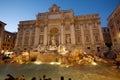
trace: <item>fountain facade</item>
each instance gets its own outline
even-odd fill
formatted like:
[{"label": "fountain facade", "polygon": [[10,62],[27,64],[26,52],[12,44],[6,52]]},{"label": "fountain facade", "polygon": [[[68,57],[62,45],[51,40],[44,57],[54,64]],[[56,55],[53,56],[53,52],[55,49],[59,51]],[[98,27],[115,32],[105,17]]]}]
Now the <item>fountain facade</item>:
[{"label": "fountain facade", "polygon": [[[18,60],[14,62],[22,63],[35,62],[49,62],[47,63],[53,62],[57,62],[61,64],[62,65],[68,66],[69,64],[69,66],[80,65],[80,64],[83,65],[87,65],[95,63],[94,60],[95,59],[93,53],[92,54],[88,53],[87,53],[83,51],[79,48],[77,48],[72,51],[68,51],[65,46],[61,45],[57,47],[54,47],[55,46],[57,45],[53,45],[53,47],[43,48],[45,49],[42,49],[42,51],[39,52],[28,52],[30,53],[26,52],[22,52],[22,55],[17,56],[19,57],[14,57],[17,58],[13,60]],[[43,51],[44,51],[45,52],[41,52]]]},{"label": "fountain facade", "polygon": [[[16,51],[22,51],[25,49],[29,51],[31,50],[34,51],[38,51],[44,49],[42,48],[47,48],[51,50],[56,50],[56,48],[60,45],[65,45],[67,49],[71,50],[74,46],[74,48],[79,46],[80,47],[83,49],[87,49],[93,51],[98,51],[103,47],[105,46],[104,43],[101,27],[99,15],[97,14],[90,14],[82,16],[75,16],[73,10],[60,10],[60,7],[55,4],[53,4],[49,9],[49,11],[44,13],[39,13],[36,15],[36,19],[34,20],[20,21],[19,24],[18,32],[16,41],[15,50]],[[28,26],[26,28],[26,25],[30,25]],[[95,21],[93,20],[96,19]],[[44,53],[44,50],[43,51]]]}]

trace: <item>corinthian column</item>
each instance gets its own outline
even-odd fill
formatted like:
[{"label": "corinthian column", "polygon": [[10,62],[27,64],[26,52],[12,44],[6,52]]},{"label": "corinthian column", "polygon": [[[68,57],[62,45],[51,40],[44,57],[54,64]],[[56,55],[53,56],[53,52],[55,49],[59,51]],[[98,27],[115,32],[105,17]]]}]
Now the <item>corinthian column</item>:
[{"label": "corinthian column", "polygon": [[102,29],[100,25],[100,23],[98,26],[99,30],[101,43],[103,44],[104,42],[102,31]]},{"label": "corinthian column", "polygon": [[35,29],[35,37],[34,42],[34,46],[37,46],[39,43],[39,29],[38,25]]},{"label": "corinthian column", "polygon": [[22,37],[23,35],[22,42],[22,46],[23,48],[24,44],[25,39],[24,41],[25,37],[25,31],[24,29],[23,33]]},{"label": "corinthian column", "polygon": [[85,44],[84,32],[83,26],[81,24],[80,28],[81,26],[81,35],[83,47]]},{"label": "corinthian column", "polygon": [[64,33],[63,24],[61,27],[61,44],[64,44]]},{"label": "corinthian column", "polygon": [[44,32],[44,45],[47,45],[47,27],[45,25]]},{"label": "corinthian column", "polygon": [[70,28],[71,32],[71,43],[74,44],[75,44],[75,33],[74,24],[72,23]]},{"label": "corinthian column", "polygon": [[90,29],[89,28],[90,32],[91,42],[93,46],[94,42],[93,31],[91,30],[93,30],[91,25],[89,26],[87,25]]},{"label": "corinthian column", "polygon": [[[29,35],[29,40],[28,44],[30,47],[31,43],[32,38],[31,40],[32,30],[30,30]],[[32,26],[31,25],[31,27],[32,27]]]}]

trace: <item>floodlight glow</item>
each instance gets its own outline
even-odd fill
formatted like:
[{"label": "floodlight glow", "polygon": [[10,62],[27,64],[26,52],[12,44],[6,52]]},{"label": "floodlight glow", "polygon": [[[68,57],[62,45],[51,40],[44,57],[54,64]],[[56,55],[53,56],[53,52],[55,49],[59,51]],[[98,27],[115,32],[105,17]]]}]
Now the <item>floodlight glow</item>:
[{"label": "floodlight glow", "polygon": [[90,63],[93,65],[97,65],[98,64],[94,62]]},{"label": "floodlight glow", "polygon": [[57,64],[58,65],[62,64],[59,62],[50,62],[51,65]]},{"label": "floodlight glow", "polygon": [[33,63],[38,65],[43,63],[40,61],[36,61]]}]

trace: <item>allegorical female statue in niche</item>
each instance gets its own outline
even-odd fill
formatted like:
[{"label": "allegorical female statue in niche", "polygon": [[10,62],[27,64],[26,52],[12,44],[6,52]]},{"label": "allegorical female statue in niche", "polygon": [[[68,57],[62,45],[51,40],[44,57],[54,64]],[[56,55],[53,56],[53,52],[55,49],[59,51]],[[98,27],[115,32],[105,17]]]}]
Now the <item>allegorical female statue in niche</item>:
[{"label": "allegorical female statue in niche", "polygon": [[53,35],[51,38],[51,45],[56,45],[55,37]]},{"label": "allegorical female statue in niche", "polygon": [[71,36],[67,35],[67,40],[66,38],[67,43],[70,43],[71,42],[70,37]]}]

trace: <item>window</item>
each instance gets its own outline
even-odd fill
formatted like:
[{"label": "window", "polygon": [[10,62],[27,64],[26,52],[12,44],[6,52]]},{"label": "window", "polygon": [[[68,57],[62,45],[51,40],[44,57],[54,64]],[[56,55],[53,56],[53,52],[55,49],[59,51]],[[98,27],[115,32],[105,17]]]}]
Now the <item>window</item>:
[{"label": "window", "polygon": [[106,32],[106,29],[103,29],[104,32]]},{"label": "window", "polygon": [[31,39],[31,45],[35,44],[34,43],[34,36],[32,36]]},{"label": "window", "polygon": [[115,13],[115,16],[117,16],[117,13]]},{"label": "window", "polygon": [[100,47],[97,47],[97,51],[99,52],[100,51]]},{"label": "window", "polygon": [[87,49],[90,49],[90,47],[87,47]]},{"label": "window", "polygon": [[44,32],[44,27],[41,27],[40,30],[40,32]]},{"label": "window", "polygon": [[32,28],[32,32],[35,32],[35,28]]},{"label": "window", "polygon": [[66,43],[71,43],[71,41],[70,34],[66,34]]},{"label": "window", "polygon": [[25,36],[24,41],[24,45],[28,45],[28,44],[29,40],[28,42],[29,38],[28,36]]},{"label": "window", "polygon": [[97,36],[95,36],[95,40],[96,42],[99,41],[99,37]]},{"label": "window", "polygon": [[0,28],[0,33],[2,33],[2,30]]},{"label": "window", "polygon": [[22,41],[23,37],[21,36],[19,37],[18,38],[18,43],[16,44],[21,45],[22,45]]},{"label": "window", "polygon": [[8,43],[9,42],[12,40],[8,39]]},{"label": "window", "polygon": [[89,37],[90,36],[86,36],[85,38],[86,42],[90,42]]},{"label": "window", "polygon": [[109,32],[109,29],[106,30]]},{"label": "window", "polygon": [[84,28],[88,28],[88,24],[84,24]]},{"label": "window", "polygon": [[93,23],[93,27],[96,28],[97,27],[97,23]]},{"label": "window", "polygon": [[66,31],[69,31],[70,29],[69,25],[68,27],[67,25],[65,28]]},{"label": "window", "polygon": [[40,35],[39,40],[39,44],[43,44],[43,35]]},{"label": "window", "polygon": [[113,25],[109,27],[111,28],[109,29],[113,29]]},{"label": "window", "polygon": [[118,19],[116,23],[119,24],[120,22]]},{"label": "window", "polygon": [[114,42],[117,42],[116,38],[115,40],[114,38]]},{"label": "window", "polygon": [[80,25],[75,25],[76,30],[77,29],[80,29]]},{"label": "window", "polygon": [[77,42],[80,43],[80,36],[77,37]]}]

